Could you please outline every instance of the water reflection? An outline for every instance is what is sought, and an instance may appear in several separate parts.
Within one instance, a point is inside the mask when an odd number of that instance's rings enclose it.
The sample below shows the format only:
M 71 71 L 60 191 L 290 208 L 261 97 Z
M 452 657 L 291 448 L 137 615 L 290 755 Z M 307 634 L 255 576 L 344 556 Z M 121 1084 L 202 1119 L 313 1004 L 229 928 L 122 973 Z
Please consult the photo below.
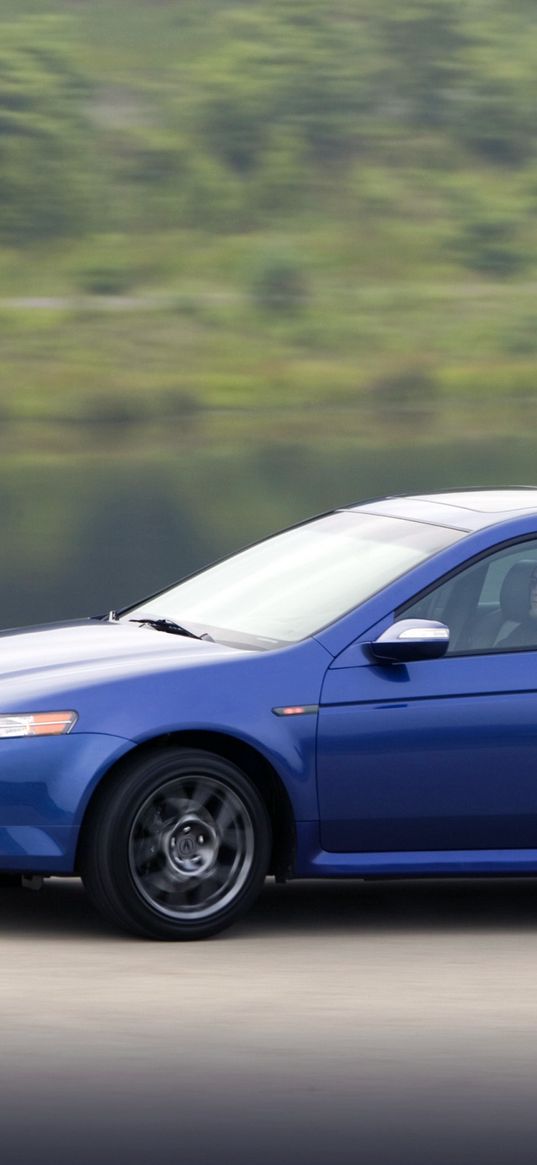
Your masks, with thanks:
M 486 441 L 453 441 L 443 444 L 400 440 L 396 445 L 368 447 L 355 442 L 333 442 L 327 429 L 326 440 L 263 439 L 259 418 L 246 439 L 223 438 L 215 447 L 209 439 L 214 418 L 208 418 L 206 430 L 201 423 L 196 442 L 165 453 L 144 454 L 127 442 L 119 455 L 107 429 L 101 441 L 95 434 L 92 452 L 80 458 L 15 458 L 0 465 L 0 500 L 2 516 L 3 570 L 0 579 L 0 624 L 5 627 L 97 613 L 135 601 L 203 565 L 290 523 L 370 495 L 463 485 L 531 482 L 534 477 L 535 447 L 534 438 Z

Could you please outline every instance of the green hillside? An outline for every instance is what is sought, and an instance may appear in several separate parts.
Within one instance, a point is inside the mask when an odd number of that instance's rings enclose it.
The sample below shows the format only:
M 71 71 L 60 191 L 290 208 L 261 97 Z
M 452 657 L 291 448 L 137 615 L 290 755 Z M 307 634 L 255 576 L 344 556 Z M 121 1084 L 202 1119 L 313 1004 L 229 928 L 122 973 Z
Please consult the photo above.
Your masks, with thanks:
M 258 417 L 276 428 L 284 411 L 287 432 L 316 437 L 329 434 L 373 443 L 398 440 L 448 438 L 460 432 L 517 435 L 534 415 L 537 336 L 535 325 L 537 162 L 537 8 L 528 0 L 331 0 L 233 0 L 0 0 L 0 324 L 3 351 L 0 414 L 17 450 L 43 440 L 61 452 L 65 423 L 82 449 L 99 427 L 112 434 L 119 419 L 157 448 L 168 439 L 170 417 L 189 422 L 211 409 L 213 432 L 225 434 L 230 415 L 240 434 Z

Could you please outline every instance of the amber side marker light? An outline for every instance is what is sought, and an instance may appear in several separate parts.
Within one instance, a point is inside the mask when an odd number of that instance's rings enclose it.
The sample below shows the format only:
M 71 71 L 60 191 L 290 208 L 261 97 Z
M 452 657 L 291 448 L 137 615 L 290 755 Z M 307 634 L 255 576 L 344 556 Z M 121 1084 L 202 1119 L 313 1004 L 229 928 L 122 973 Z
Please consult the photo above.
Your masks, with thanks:
M 22 713 L 12 714 L 0 714 L 0 738 L 32 737 L 37 736 L 55 736 L 69 733 L 79 717 L 75 711 L 60 711 L 58 712 Z
M 298 705 L 292 706 L 276 707 L 272 709 L 273 713 L 278 716 L 291 716 L 317 713 L 319 709 L 319 705 Z

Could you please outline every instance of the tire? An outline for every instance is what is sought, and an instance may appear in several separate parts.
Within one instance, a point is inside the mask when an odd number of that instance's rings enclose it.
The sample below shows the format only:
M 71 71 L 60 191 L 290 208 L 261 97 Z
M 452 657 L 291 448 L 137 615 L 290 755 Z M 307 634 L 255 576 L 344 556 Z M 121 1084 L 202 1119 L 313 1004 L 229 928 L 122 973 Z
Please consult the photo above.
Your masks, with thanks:
M 12 873 L 0 873 L 0 890 L 9 889 L 17 889 L 22 887 L 22 878 L 20 874 Z
M 255 787 L 238 767 L 215 755 L 201 750 L 166 748 L 134 761 L 121 780 L 104 789 L 85 829 L 81 846 L 80 871 L 86 890 L 97 909 L 114 924 L 133 933 L 158 940 L 187 940 L 208 937 L 231 925 L 246 912 L 260 892 L 267 871 L 271 850 L 271 827 L 266 807 Z

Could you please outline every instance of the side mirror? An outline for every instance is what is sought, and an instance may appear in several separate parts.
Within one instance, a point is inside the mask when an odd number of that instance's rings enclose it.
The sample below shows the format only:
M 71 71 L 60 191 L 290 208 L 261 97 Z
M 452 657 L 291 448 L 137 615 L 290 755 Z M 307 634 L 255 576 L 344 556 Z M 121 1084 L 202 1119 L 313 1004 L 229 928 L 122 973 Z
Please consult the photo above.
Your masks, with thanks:
M 449 628 L 440 622 L 420 619 L 400 620 L 392 625 L 375 641 L 368 645 L 369 649 L 376 661 L 384 663 L 402 663 L 440 658 L 445 654 L 449 645 Z

